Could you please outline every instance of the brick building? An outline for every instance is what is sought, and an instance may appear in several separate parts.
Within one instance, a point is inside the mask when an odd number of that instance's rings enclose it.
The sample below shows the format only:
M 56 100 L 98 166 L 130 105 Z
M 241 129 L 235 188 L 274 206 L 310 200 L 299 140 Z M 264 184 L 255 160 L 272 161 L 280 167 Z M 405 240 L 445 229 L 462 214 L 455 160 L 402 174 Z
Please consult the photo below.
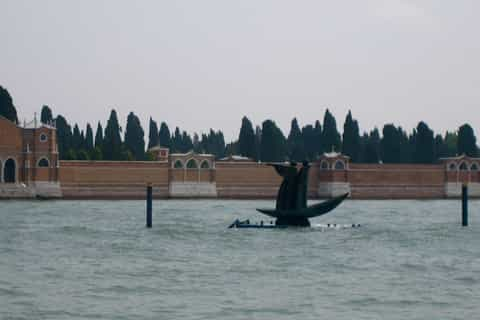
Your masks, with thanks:
M 0 197 L 28 197 L 37 195 L 41 196 L 56 197 L 61 196 L 60 185 L 58 181 L 59 175 L 59 166 L 56 136 L 56 129 L 52 126 L 40 124 L 35 120 L 30 123 L 24 123 L 23 126 L 19 126 L 12 122 L 0 116 L 0 166 L 1 170 L 0 175 Z

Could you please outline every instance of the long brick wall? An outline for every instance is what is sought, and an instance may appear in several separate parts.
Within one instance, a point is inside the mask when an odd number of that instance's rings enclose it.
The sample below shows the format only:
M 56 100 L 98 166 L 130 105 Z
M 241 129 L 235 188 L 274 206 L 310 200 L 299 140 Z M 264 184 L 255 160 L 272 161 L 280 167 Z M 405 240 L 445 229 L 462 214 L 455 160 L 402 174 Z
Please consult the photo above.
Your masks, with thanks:
M 59 177 L 64 198 L 75 199 L 80 199 L 84 198 L 93 199 L 145 199 L 145 190 L 147 183 L 152 183 L 154 198 L 167 198 L 169 195 L 169 168 L 168 163 L 162 162 L 130 162 L 108 161 L 60 161 Z
M 215 168 L 202 170 L 185 169 L 173 169 L 168 162 L 124 162 L 102 161 L 60 161 L 59 180 L 64 198 L 95 199 L 113 198 L 118 199 L 144 199 L 146 183 L 153 183 L 154 198 L 184 197 L 207 197 L 246 199 L 275 198 L 281 179 L 272 167 L 254 162 L 219 161 L 215 164 Z M 353 199 L 440 199 L 457 195 L 462 182 L 469 181 L 472 186 L 472 197 L 480 196 L 479 172 L 461 172 L 455 173 L 447 171 L 443 164 L 428 165 L 394 164 L 350 164 L 346 170 L 322 170 L 318 163 L 313 163 L 309 174 L 309 198 L 313 199 L 333 196 L 348 191 Z
M 349 170 L 345 171 L 346 179 L 350 185 L 351 194 L 352 198 L 363 199 L 377 199 L 381 198 L 390 199 L 420 199 L 445 198 L 445 171 L 443 165 L 418 165 L 396 164 L 350 164 Z

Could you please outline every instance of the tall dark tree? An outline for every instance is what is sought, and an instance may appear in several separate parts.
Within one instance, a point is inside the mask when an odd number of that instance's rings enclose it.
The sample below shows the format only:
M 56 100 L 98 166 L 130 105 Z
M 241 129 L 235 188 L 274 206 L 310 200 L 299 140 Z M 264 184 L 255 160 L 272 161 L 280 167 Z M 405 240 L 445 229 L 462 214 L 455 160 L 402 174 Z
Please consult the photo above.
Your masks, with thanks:
M 102 150 L 103 158 L 106 160 L 122 160 L 122 143 L 120 133 L 121 135 L 121 129 L 118 120 L 117 112 L 113 109 L 107 122 L 105 130 L 104 141 Z
M 1 86 L 0 87 L 0 115 L 13 122 L 18 123 L 17 112 L 15 106 L 14 107 L 12 98 L 7 90 Z
M 361 149 L 360 140 L 359 126 L 357 120 L 353 119 L 353 118 L 350 110 L 346 117 L 344 125 L 343 138 L 342 149 L 342 153 L 350 157 L 352 162 L 357 162 L 359 161 Z
M 472 128 L 469 124 L 464 124 L 459 128 L 458 133 L 457 151 L 459 155 L 465 154 L 471 157 L 477 157 L 478 153 L 476 142 L 476 138 L 474 132 Z
M 324 116 L 322 136 L 323 150 L 330 152 L 333 148 L 338 151 L 340 150 L 341 142 L 341 138 L 337 128 L 336 120 L 327 108 Z
M 452 157 L 456 155 L 457 155 L 458 149 L 457 151 L 458 139 L 458 134 L 454 132 L 449 132 L 447 131 L 445 135 L 444 142 L 448 151 L 447 156 L 448 157 Z
M 402 141 L 401 134 L 397 128 L 392 124 L 386 124 L 383 128 L 383 136 L 381 140 L 381 158 L 384 163 L 402 163 L 402 154 L 401 156 L 402 149 L 402 145 L 401 147 Z
M 144 160 L 145 154 L 145 150 L 144 131 L 141 125 L 139 118 L 132 112 L 130 112 L 127 118 L 126 130 L 125 131 L 125 137 L 124 141 L 126 148 L 132 155 L 135 160 Z
M 287 147 L 288 157 L 290 160 L 301 161 L 305 160 L 306 157 L 305 152 L 305 148 L 301 130 L 299 126 L 296 118 L 294 118 L 291 123 L 291 127 L 289 135 L 287 139 Z
M 435 159 L 435 148 L 434 133 L 425 122 L 421 121 L 417 126 L 414 142 L 413 161 L 415 163 L 433 163 Z
M 41 110 L 41 123 L 47 124 L 51 124 L 53 120 L 52 112 L 48 105 L 44 105 Z
M 182 135 L 179 127 L 176 127 L 173 135 L 171 139 L 171 146 L 172 152 L 185 152 L 182 144 L 183 140 L 182 139 Z
M 199 135 L 196 133 L 195 132 L 192 140 L 193 144 L 193 148 L 194 152 L 198 153 L 202 153 L 203 152 L 201 143 Z
M 60 159 L 64 159 L 67 160 L 67 153 L 70 148 L 71 150 L 72 138 L 72 130 L 66 119 L 62 115 L 58 115 L 55 120 L 56 126 L 57 137 L 58 149 Z
M 89 123 L 87 123 L 85 138 L 85 148 L 87 152 L 91 152 L 94 148 L 93 131 Z
M 256 156 L 255 138 L 255 134 L 252 123 L 245 115 L 242 119 L 242 123 L 239 135 L 238 144 L 238 151 L 240 155 L 250 158 L 254 159 Z
M 369 135 L 367 135 L 364 146 L 363 161 L 367 163 L 379 163 L 380 159 L 380 140 L 381 142 L 379 131 L 376 127 L 375 129 L 371 131 Z
M 168 125 L 164 122 L 162 122 L 160 127 L 159 134 L 159 143 L 162 147 L 171 148 L 172 148 L 172 140 L 170 132 Z
M 257 125 L 255 131 L 255 155 L 254 159 L 257 161 L 259 161 L 261 156 L 261 147 L 262 135 L 262 131 L 261 127 Z
M 100 148 L 100 150 L 101 150 L 103 146 L 103 142 L 104 138 L 103 137 L 103 129 L 100 122 L 98 122 L 98 123 L 95 136 L 95 148 Z
M 307 125 L 302 128 L 302 135 L 303 143 L 305 154 L 305 158 L 310 161 L 312 161 L 316 159 L 318 153 L 317 152 L 317 140 L 315 129 L 312 125 Z
M 71 148 L 75 150 L 77 152 L 84 147 L 83 146 L 84 143 L 82 135 L 78 126 L 78 124 L 75 124 L 73 130 L 72 143 Z
M 437 134 L 434 139 L 435 151 L 435 159 L 437 160 L 444 157 L 448 157 L 448 148 L 441 134 Z
M 285 161 L 287 149 L 286 144 L 286 140 L 282 132 L 272 120 L 267 120 L 262 123 L 262 135 L 260 153 L 261 151 L 260 158 L 262 162 L 268 162 Z
M 316 155 L 321 155 L 326 151 L 323 149 L 323 145 L 322 138 L 323 132 L 322 127 L 319 120 L 316 120 L 314 130 L 315 141 L 316 149 L 315 147 Z
M 182 132 L 181 141 L 181 151 L 185 153 L 193 150 L 193 141 L 189 134 L 185 131 Z
M 149 149 L 158 145 L 159 145 L 159 130 L 156 122 L 152 120 L 151 116 L 149 122 L 149 136 L 148 149 Z

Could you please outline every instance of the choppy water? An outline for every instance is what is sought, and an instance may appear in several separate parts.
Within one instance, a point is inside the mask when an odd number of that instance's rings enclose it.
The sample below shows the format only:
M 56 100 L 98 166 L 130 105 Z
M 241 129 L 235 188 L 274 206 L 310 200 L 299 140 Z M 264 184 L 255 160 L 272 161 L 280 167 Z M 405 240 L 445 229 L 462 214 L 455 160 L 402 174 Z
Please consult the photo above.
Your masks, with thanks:
M 154 228 L 149 230 L 144 227 L 145 204 L 141 201 L 82 201 L 36 202 L 0 201 L 0 319 L 478 319 L 480 312 L 480 201 L 471 201 L 470 228 L 460 228 L 460 201 L 348 201 L 331 214 L 315 219 L 313 223 L 362 223 L 362 228 L 335 230 L 322 228 L 269 230 L 229 230 L 225 227 L 236 218 L 261 219 L 261 215 L 254 212 L 254 208 L 273 206 L 271 201 L 154 201 Z

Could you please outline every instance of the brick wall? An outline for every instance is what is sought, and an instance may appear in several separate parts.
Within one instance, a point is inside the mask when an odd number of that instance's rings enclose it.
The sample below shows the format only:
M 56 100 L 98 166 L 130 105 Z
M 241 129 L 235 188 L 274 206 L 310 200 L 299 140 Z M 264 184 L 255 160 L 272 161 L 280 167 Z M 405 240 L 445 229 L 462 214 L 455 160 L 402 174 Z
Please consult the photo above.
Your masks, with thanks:
M 110 198 L 123 199 L 145 199 L 146 187 L 147 183 L 152 183 L 153 187 L 153 196 L 156 198 L 168 198 L 169 173 L 168 163 L 162 162 L 134 162 L 100 161 L 60 161 L 59 179 L 62 187 L 63 196 L 66 198 L 73 198 L 106 199 Z

